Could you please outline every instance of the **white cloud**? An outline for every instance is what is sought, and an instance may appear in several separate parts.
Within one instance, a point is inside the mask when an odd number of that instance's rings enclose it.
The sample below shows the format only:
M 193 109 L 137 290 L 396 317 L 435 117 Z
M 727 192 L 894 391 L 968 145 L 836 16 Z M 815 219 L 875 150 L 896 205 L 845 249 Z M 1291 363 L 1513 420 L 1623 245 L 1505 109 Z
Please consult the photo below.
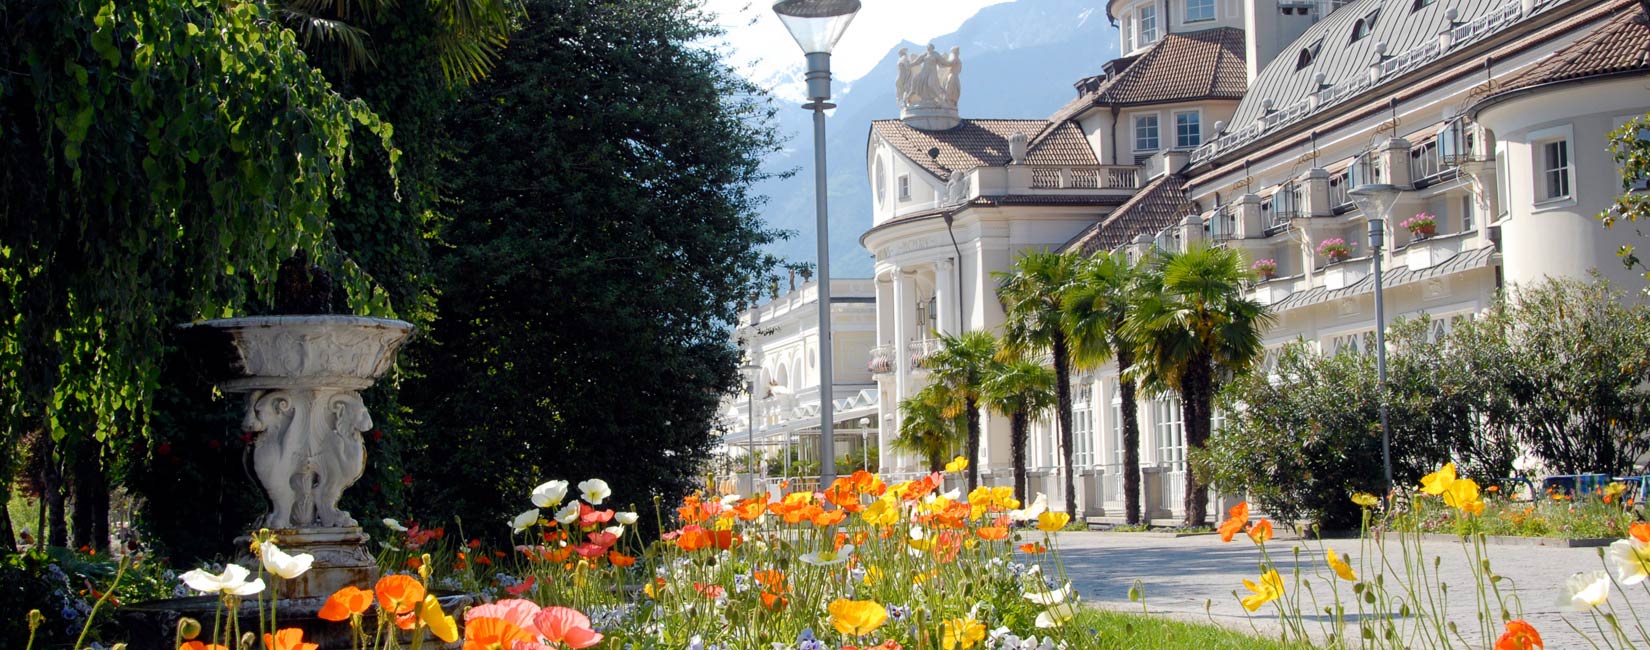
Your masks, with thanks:
M 868 73 L 889 50 L 903 40 L 919 43 L 953 32 L 983 7 L 1008 2 L 1013 0 L 865 0 L 864 6 L 833 53 L 833 72 L 836 79 L 844 84 L 858 79 Z M 718 17 L 718 22 L 727 32 L 726 39 L 733 49 L 732 63 L 748 78 L 773 90 L 778 96 L 789 99 L 801 97 L 804 91 L 801 82 L 802 54 L 784 27 L 771 10 L 772 0 L 706 0 L 706 8 Z

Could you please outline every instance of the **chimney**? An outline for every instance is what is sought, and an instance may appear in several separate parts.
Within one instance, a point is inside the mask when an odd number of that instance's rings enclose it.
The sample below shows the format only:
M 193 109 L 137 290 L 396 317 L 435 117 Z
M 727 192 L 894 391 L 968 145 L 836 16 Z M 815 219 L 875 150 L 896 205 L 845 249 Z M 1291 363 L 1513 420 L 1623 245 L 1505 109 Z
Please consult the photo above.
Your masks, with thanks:
M 1281 55 L 1293 55 L 1281 51 L 1296 40 L 1308 28 L 1320 19 L 1321 5 L 1315 0 L 1243 0 L 1246 49 L 1246 69 L 1248 81 L 1252 86 L 1261 70 L 1274 59 Z M 1325 47 L 1333 47 L 1327 41 Z

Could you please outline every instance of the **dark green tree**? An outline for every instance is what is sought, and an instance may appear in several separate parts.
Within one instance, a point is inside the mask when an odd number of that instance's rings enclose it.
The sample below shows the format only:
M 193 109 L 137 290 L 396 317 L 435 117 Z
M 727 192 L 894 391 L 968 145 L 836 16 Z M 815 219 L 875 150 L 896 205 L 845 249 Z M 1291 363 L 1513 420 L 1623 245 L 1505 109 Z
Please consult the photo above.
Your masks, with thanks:
M 1128 525 L 1141 523 L 1140 433 L 1134 375 L 1134 344 L 1126 338 L 1124 328 L 1129 314 L 1138 300 L 1140 273 L 1137 265 L 1130 263 L 1125 255 L 1100 252 L 1080 264 L 1071 288 L 1063 301 L 1064 325 L 1069 334 L 1075 365 L 1084 368 L 1097 367 L 1115 359 L 1119 372 L 1119 393 L 1122 428 L 1125 516 Z
M 8 499 L 15 444 L 26 432 L 49 434 L 91 492 L 99 491 L 108 451 L 123 456 L 147 434 L 168 328 L 176 322 L 234 313 L 265 290 L 279 262 L 301 249 L 339 274 L 345 301 L 355 312 L 383 312 L 387 306 L 366 277 L 332 243 L 328 212 L 344 183 L 354 143 L 366 134 L 388 148 L 390 130 L 364 103 L 346 101 L 307 63 L 291 31 L 272 27 L 272 12 L 262 3 L 225 4 L 195 0 L 138 0 L 127 2 L 21 0 L 0 5 L 0 162 L 0 330 L 0 449 L 0 503 Z M 10 524 L 0 513 L 0 547 L 11 544 Z
M 1161 252 L 1152 263 L 1152 271 L 1145 276 L 1136 308 L 1129 314 L 1126 328 L 1136 350 L 1139 380 L 1152 391 L 1176 391 L 1181 395 L 1187 451 L 1193 453 L 1204 450 L 1211 432 L 1215 391 L 1221 376 L 1244 372 L 1264 355 L 1260 332 L 1274 320 L 1266 308 L 1245 295 L 1243 282 L 1251 276 L 1242 253 L 1234 249 L 1198 247 L 1182 252 Z M 1188 465 L 1185 488 L 1185 526 L 1206 525 L 1207 486 Z
M 451 205 L 442 245 L 434 254 L 440 313 L 424 343 L 407 351 L 422 373 L 403 384 L 402 401 L 421 418 L 418 445 L 407 450 L 408 476 L 418 487 L 407 516 L 451 520 L 462 512 L 468 534 L 501 535 L 539 480 L 602 477 L 614 486 L 616 504 L 647 506 L 652 495 L 672 499 L 691 489 L 714 441 L 715 413 L 720 395 L 737 388 L 739 355 L 726 336 L 741 301 L 758 291 L 776 261 L 759 250 L 778 236 L 759 223 L 750 184 L 763 177 L 761 159 L 778 145 L 768 125 L 773 111 L 761 91 L 737 76 L 705 45 L 716 33 L 705 15 L 687 0 L 540 0 L 526 3 L 524 24 L 488 78 L 474 85 L 445 124 L 457 146 L 445 168 Z
M 893 447 L 918 454 L 928 462 L 930 471 L 942 471 L 946 463 L 946 456 L 961 445 L 962 441 L 958 435 L 955 419 L 945 415 L 948 396 L 939 384 L 930 384 L 913 396 L 900 403 L 901 421 L 897 437 L 892 440 Z
M 1049 354 L 1053 365 L 1058 403 L 1056 418 L 1059 430 L 1060 454 L 1065 480 L 1065 512 L 1076 514 L 1075 469 L 1073 459 L 1072 400 L 1070 380 L 1073 354 L 1062 308 L 1067 293 L 1072 287 L 1081 259 L 1077 254 L 1063 254 L 1044 250 L 1024 254 L 1016 259 L 1012 272 L 993 274 L 999 283 L 998 294 L 1004 305 L 1006 315 L 1002 349 L 1005 359 L 1021 356 Z

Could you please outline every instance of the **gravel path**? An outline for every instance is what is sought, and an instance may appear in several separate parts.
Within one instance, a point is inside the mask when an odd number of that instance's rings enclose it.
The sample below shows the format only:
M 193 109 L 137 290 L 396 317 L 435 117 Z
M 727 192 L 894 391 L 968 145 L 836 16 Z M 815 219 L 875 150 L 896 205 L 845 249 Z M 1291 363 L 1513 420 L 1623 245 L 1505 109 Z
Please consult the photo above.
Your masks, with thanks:
M 1232 591 L 1247 595 L 1242 579 L 1258 580 L 1259 550 L 1241 533 L 1232 543 L 1222 543 L 1215 534 L 1180 537 L 1150 533 L 1073 532 L 1060 534 L 1058 542 L 1074 585 L 1085 601 L 1112 609 L 1139 611 L 1140 605 L 1128 601 L 1128 591 L 1136 580 L 1144 582 L 1146 606 L 1152 612 L 1200 622 L 1209 621 L 1271 636 L 1280 630 L 1275 610 L 1270 604 L 1249 617 Z M 1540 631 L 1549 649 L 1586 648 L 1590 645 L 1571 630 L 1555 601 L 1565 578 L 1576 571 L 1603 569 L 1595 548 L 1490 545 L 1487 550 L 1494 570 L 1505 577 L 1501 588 L 1522 600 L 1523 617 Z M 1454 643 L 1454 647 L 1478 647 L 1470 559 L 1459 544 L 1425 541 L 1422 547 L 1428 562 L 1441 557 L 1440 573 L 1442 581 L 1451 585 L 1450 617 L 1470 644 Z M 1274 560 L 1281 565 L 1286 584 L 1290 584 L 1291 547 L 1304 546 L 1299 558 L 1304 576 L 1315 568 L 1328 572 L 1319 543 L 1277 539 L 1267 544 Z M 1352 555 L 1352 566 L 1359 567 L 1358 540 L 1328 540 L 1323 543 L 1341 553 Z M 1567 619 L 1590 632 L 1592 621 L 1587 615 L 1569 614 Z M 1618 592 L 1610 596 L 1623 617 L 1632 622 Z M 1342 582 L 1342 602 L 1350 598 L 1350 584 Z M 1635 593 L 1642 608 L 1650 608 L 1643 593 Z M 1318 635 L 1319 626 L 1309 621 L 1308 628 Z M 1328 597 L 1320 581 L 1319 599 Z M 1401 568 L 1401 555 L 1389 559 Z M 1355 614 L 1356 607 L 1348 603 L 1347 610 Z

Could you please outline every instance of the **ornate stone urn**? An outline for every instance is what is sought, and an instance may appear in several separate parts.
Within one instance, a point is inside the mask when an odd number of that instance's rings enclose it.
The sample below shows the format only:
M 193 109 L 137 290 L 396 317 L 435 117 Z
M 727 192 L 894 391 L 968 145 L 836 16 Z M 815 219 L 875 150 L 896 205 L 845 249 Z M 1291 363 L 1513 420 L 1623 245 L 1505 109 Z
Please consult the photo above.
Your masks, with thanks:
M 396 353 L 414 329 L 403 321 L 350 316 L 307 315 L 251 317 L 201 322 L 183 327 L 221 391 L 245 394 L 246 412 L 241 427 L 253 436 L 252 457 L 255 473 L 272 506 L 258 524 L 277 533 L 282 550 L 314 554 L 314 567 L 296 580 L 284 581 L 281 596 L 295 599 L 325 597 L 345 585 L 365 586 L 377 579 L 376 563 L 364 547 L 369 538 L 352 517 L 338 506 L 344 491 L 358 480 L 366 467 L 362 433 L 371 430 L 374 423 L 359 395 L 392 367 Z

